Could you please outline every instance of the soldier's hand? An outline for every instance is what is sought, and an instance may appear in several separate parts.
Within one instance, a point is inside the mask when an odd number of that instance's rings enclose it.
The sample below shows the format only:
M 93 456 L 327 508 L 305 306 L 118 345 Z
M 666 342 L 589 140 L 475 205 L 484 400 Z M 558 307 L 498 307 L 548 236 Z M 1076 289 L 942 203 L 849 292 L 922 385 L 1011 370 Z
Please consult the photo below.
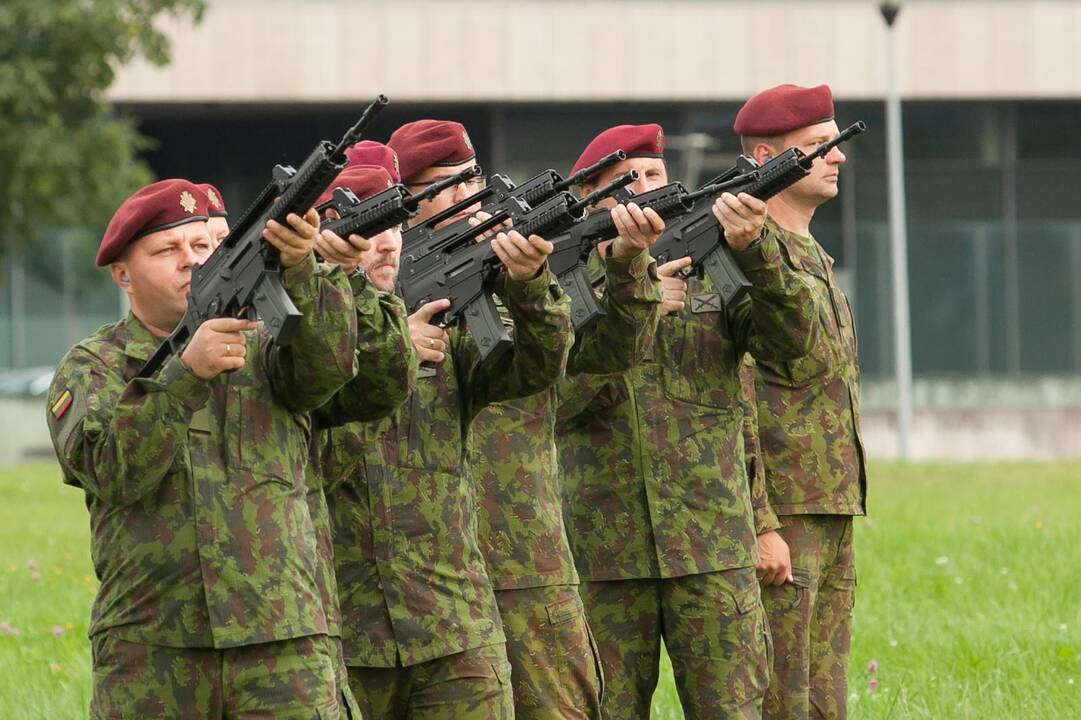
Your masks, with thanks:
M 369 240 L 352 233 L 347 240 L 343 239 L 331 230 L 323 230 L 317 234 L 314 243 L 314 249 L 326 262 L 338 265 L 344 269 L 347 273 L 351 273 L 361 263 L 363 253 L 371 249 L 372 245 Z
M 657 267 L 657 272 L 661 282 L 662 302 L 662 315 L 672 314 L 680 311 L 684 308 L 687 294 L 687 284 L 681 276 L 682 271 L 689 267 L 693 261 L 690 257 L 684 257 L 663 264 Z
M 735 250 L 743 250 L 759 238 L 767 216 L 766 203 L 746 193 L 741 193 L 737 196 L 730 193 L 723 193 L 715 202 L 712 208 L 712 212 L 725 231 L 725 238 L 730 247 Z
M 506 233 L 501 232 L 490 242 L 493 250 L 505 266 L 510 279 L 523 282 L 535 278 L 553 249 L 552 243 L 537 235 L 532 235 L 527 239 L 515 230 Z
M 612 257 L 630 259 L 654 245 L 665 229 L 665 223 L 653 208 L 642 209 L 636 204 L 632 202 L 625 205 L 616 205 L 610 212 L 618 236 L 612 243 Z
M 303 261 L 313 249 L 315 240 L 319 233 L 320 219 L 315 209 L 311 207 L 303 217 L 291 212 L 287 217 L 288 226 L 284 226 L 271 219 L 263 232 L 264 239 L 280 251 L 280 262 L 283 268 L 293 267 Z
M 245 319 L 227 318 L 215 318 L 203 322 L 198 328 L 179 358 L 191 371 L 197 377 L 205 381 L 210 381 L 221 373 L 242 368 L 246 362 L 246 340 L 242 332 L 257 328 L 257 323 Z
M 789 546 L 777 531 L 769 531 L 758 536 L 757 541 L 759 560 L 756 566 L 756 573 L 761 584 L 766 585 L 780 586 L 786 582 L 793 582 L 790 552 Z
M 449 336 L 446 330 L 431 323 L 433 317 L 449 308 L 451 303 L 449 299 L 441 299 L 428 302 L 407 318 L 411 337 L 417 352 L 418 359 L 423 362 L 441 363 L 444 358 Z

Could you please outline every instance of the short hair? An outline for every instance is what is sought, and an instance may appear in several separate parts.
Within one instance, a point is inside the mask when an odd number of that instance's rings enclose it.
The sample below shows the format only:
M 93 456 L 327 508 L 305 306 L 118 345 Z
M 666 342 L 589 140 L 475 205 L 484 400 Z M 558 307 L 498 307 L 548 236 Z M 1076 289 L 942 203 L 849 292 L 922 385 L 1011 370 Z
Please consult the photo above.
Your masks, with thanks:
M 741 144 L 742 152 L 747 155 L 751 154 L 755 146 L 762 144 L 768 145 L 779 153 L 784 147 L 786 135 L 778 135 L 776 136 L 741 136 Z

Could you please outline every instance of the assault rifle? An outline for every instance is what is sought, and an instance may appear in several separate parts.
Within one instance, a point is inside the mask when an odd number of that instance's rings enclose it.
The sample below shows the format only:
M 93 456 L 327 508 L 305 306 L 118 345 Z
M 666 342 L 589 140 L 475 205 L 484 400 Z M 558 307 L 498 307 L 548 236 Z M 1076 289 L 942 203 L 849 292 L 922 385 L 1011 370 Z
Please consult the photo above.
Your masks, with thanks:
M 399 278 L 401 295 L 410 313 L 434 299 L 449 298 L 452 302 L 439 321 L 448 326 L 463 322 L 476 343 L 482 359 L 509 346 L 511 341 L 491 295 L 495 278 L 504 268 L 488 242 L 476 243 L 475 238 L 510 220 L 515 230 L 527 237 L 534 234 L 544 237 L 559 234 L 586 218 L 589 206 L 637 179 L 637 172 L 631 171 L 579 201 L 567 192 L 560 192 L 535 208 L 530 208 L 515 197 L 513 211 L 505 207 L 488 219 L 453 238 L 447 238 L 444 247 L 436 253 L 418 257 L 404 252 Z
M 706 196 L 699 199 L 693 209 L 667 228 L 651 252 L 659 264 L 683 257 L 692 257 L 691 269 L 700 269 L 711 281 L 720 295 L 723 308 L 727 308 L 739 300 L 751 285 L 732 257 L 724 237 L 724 231 L 712 213 L 713 197 Z M 726 185 L 725 191 L 735 194 L 746 193 L 764 201 L 784 190 L 808 175 L 815 160 L 824 157 L 835 147 L 865 130 L 867 125 L 858 121 L 807 155 L 797 148 L 790 148 L 761 166 L 745 155 L 739 158 L 735 166 L 710 182 L 712 186 Z
M 485 187 L 407 230 L 403 235 L 403 248 L 409 249 L 416 257 L 432 255 L 448 249 L 446 244 L 449 238 L 457 237 L 469 227 L 469 218 L 462 218 L 443 227 L 438 226 L 479 202 L 481 211 L 493 216 L 505 211 L 504 219 L 512 220 L 522 212 L 520 207 L 523 203 L 527 208 L 539 205 L 585 179 L 625 158 L 623 151 L 617 150 L 595 163 L 564 179 L 552 169 L 537 174 L 519 186 L 504 174 L 494 174 L 488 180 Z
M 421 193 L 409 194 L 401 184 L 394 185 L 362 201 L 349 189 L 340 187 L 334 189 L 331 199 L 319 206 L 320 212 L 333 208 L 339 217 L 324 223 L 322 227 L 332 231 L 344 238 L 354 233 L 367 239 L 393 227 L 400 225 L 416 214 L 422 201 L 432 199 L 444 190 L 477 176 L 482 172 L 480 166 L 474 166 L 427 186 Z
M 577 332 L 603 312 L 594 295 L 592 285 L 585 271 L 585 262 L 598 242 L 615 237 L 617 233 L 609 209 L 593 212 L 585 221 L 574 226 L 565 234 L 552 240 L 555 247 L 549 259 L 549 264 L 572 303 L 572 318 Z M 719 182 L 709 184 L 693 192 L 689 191 L 678 181 L 639 195 L 622 195 L 622 202 L 633 201 L 642 209 L 651 208 L 666 222 L 691 212 L 700 200 L 711 205 L 714 198 L 734 187 L 751 179 L 755 175 L 753 170 L 746 175 L 736 175 Z
M 203 322 L 212 318 L 245 316 L 251 319 L 261 318 L 277 344 L 286 346 L 291 343 L 302 315 L 292 302 L 281 283 L 279 252 L 261 236 L 269 220 L 284 224 L 290 213 L 304 215 L 346 165 L 345 149 L 360 140 L 366 128 L 389 101 L 381 94 L 365 110 L 356 124 L 348 130 L 337 144 L 322 140 L 298 169 L 281 165 L 274 166 L 271 181 L 244 212 L 228 235 L 204 263 L 193 267 L 185 314 L 177 326 L 139 371 L 138 377 L 151 377 L 170 355 L 180 351 Z

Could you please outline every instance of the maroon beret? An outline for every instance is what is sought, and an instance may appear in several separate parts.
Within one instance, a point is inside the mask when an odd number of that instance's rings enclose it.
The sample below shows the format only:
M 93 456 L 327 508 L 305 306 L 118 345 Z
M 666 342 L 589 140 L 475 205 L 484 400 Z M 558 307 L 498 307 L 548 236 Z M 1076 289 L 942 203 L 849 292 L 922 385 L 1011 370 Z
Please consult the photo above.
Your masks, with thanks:
M 364 140 L 347 149 L 345 152 L 349 165 L 377 165 L 382 167 L 387 171 L 394 183 L 401 183 L 400 165 L 397 154 L 391 147 L 375 141 Z
M 199 187 L 203 190 L 208 202 L 207 208 L 209 217 L 227 217 L 228 215 L 222 194 L 218 191 L 216 187 L 208 183 L 202 183 Z
M 399 128 L 391 135 L 388 144 L 397 154 L 400 165 L 400 175 L 403 181 L 409 181 L 426 168 L 437 166 L 445 167 L 458 165 L 475 159 L 475 151 L 464 126 L 457 122 L 425 119 L 406 124 Z
M 587 146 L 572 168 L 572 174 L 597 162 L 611 153 L 621 149 L 625 152 L 628 158 L 640 157 L 663 158 L 665 145 L 663 128 L 659 125 L 652 123 L 643 125 L 621 125 L 610 128 L 597 135 Z
M 740 136 L 763 137 L 779 136 L 796 129 L 828 121 L 834 119 L 834 108 L 831 91 L 828 85 L 824 84 L 811 88 L 807 88 L 789 84 L 784 84 L 763 91 L 750 98 L 738 112 L 732 129 Z
M 114 214 L 102 239 L 96 259 L 97 267 L 106 266 L 113 262 L 129 244 L 148 234 L 196 221 L 208 221 L 208 198 L 202 187 L 184 179 L 168 179 L 145 186 L 124 201 Z
M 334 188 L 340 187 L 349 189 L 361 200 L 368 198 L 394 185 L 392 178 L 385 168 L 379 165 L 348 165 L 336 178 L 316 202 L 316 206 L 321 205 L 331 199 Z

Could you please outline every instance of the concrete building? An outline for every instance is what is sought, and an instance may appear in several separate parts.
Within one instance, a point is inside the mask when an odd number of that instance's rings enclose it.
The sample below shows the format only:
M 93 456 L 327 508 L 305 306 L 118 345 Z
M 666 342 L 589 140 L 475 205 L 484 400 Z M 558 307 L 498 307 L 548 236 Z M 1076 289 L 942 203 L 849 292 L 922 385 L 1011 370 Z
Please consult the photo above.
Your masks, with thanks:
M 372 137 L 383 141 L 399 124 L 422 117 L 458 119 L 469 128 L 483 166 L 520 179 L 548 166 L 564 172 L 596 131 L 620 122 L 661 122 L 669 135 L 672 175 L 691 184 L 730 166 L 739 148 L 730 126 L 741 101 L 760 89 L 784 82 L 832 85 L 841 124 L 863 118 L 870 130 L 849 146 L 840 199 L 823 207 L 814 223 L 819 240 L 836 259 L 858 317 L 869 449 L 882 457 L 895 452 L 891 422 L 892 337 L 884 114 L 886 29 L 875 2 L 857 0 L 768 2 L 648 0 L 280 1 L 211 0 L 202 23 L 194 28 L 166 22 L 174 61 L 164 69 L 139 61 L 120 71 L 109 97 L 159 144 L 146 157 L 156 174 L 213 181 L 236 210 L 253 197 L 274 162 L 299 162 L 319 138 L 337 136 L 375 94 L 386 93 L 393 103 L 373 127 Z M 905 1 L 897 25 L 899 82 L 903 101 L 913 358 L 917 407 L 913 447 L 916 457 L 1081 457 L 1081 208 L 1075 200 L 1081 177 L 1081 2 L 1054 1 Z M 13 339 L 0 353 L 0 366 L 49 365 L 76 339 L 118 313 L 115 291 L 107 284 L 64 291 L 31 266 L 0 300 L 0 337 Z M 13 308 L 33 308 L 12 327 Z

